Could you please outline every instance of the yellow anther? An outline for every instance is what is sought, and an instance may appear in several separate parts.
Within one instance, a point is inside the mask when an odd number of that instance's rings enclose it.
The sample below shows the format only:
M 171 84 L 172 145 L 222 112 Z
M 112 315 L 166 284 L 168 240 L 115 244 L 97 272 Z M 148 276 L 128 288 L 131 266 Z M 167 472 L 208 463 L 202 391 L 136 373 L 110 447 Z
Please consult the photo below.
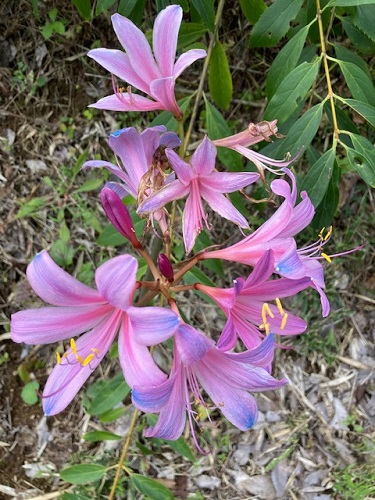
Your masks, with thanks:
M 321 253 L 321 255 L 327 262 L 331 263 L 332 261 L 330 257 L 326 254 L 325 253 Z
M 99 350 L 95 348 L 91 348 L 91 350 L 94 354 L 98 354 L 101 352 Z
M 57 351 L 56 354 L 56 359 L 58 364 L 61 364 L 61 357 L 59 353 Z
M 66 352 L 63 354 L 63 358 L 68 358 L 68 352 Z
M 324 241 L 326 241 L 331 235 L 333 230 L 333 226 L 330 226 L 329 230 L 327 232 L 326 236 L 324 237 Z
M 81 357 L 83 356 L 77 355 L 76 354 L 76 359 L 80 364 L 84 366 L 84 362 L 85 360 Z
M 76 345 L 74 340 L 73 337 L 70 341 L 70 346 L 72 351 L 75 356 L 77 353 Z
M 277 298 L 275 299 L 277 307 L 281 315 L 284 316 L 285 313 L 282 306 L 281 302 L 279 298 Z
M 323 234 L 325 230 L 325 227 L 323 227 L 319 233 L 319 238 L 323 239 Z
M 265 325 L 265 332 L 267 336 L 270 334 L 270 325 L 271 324 L 267 323 Z
M 283 316 L 280 328 L 282 331 L 285 327 L 287 322 L 288 316 L 288 315 L 286 312 Z
M 274 318 L 274 315 L 271 310 L 268 304 L 266 303 L 263 305 L 268 315 L 272 318 Z
M 94 358 L 95 357 L 94 354 L 91 354 L 89 355 L 85 358 L 83 362 L 83 366 L 87 366 Z

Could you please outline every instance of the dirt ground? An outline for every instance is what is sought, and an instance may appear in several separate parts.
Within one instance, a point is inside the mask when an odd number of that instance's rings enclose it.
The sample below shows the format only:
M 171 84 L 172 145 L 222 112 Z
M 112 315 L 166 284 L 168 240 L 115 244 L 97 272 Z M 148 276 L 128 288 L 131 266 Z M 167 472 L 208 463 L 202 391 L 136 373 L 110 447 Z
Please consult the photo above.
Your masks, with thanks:
M 102 428 L 102 424 L 85 413 L 81 395 L 60 415 L 46 419 L 39 404 L 27 405 L 20 395 L 26 380 L 36 379 L 43 385 L 54 363 L 54 346 L 26 346 L 12 343 L 9 334 L 9 317 L 15 311 L 40 304 L 31 291 L 25 278 L 26 266 L 37 252 L 52 245 L 68 227 L 68 249 L 64 246 L 62 258 L 69 260 L 69 251 L 73 252 L 70 269 L 75 273 L 82 271 L 82 262 L 90 262 L 94 269 L 105 251 L 94 244 L 104 219 L 98 200 L 98 190 L 77 193 L 77 189 L 92 176 L 84 173 L 74 176 L 70 173 L 84 152 L 89 158 L 106 152 L 105 139 L 110 131 L 132 123 L 133 118 L 102 112 L 87 113 L 87 105 L 108 93 L 111 87 L 110 78 L 85 56 L 96 39 L 103 46 L 116 46 L 109 20 L 103 15 L 84 27 L 73 5 L 63 1 L 39 2 L 40 20 L 36 19 L 29 1 L 11 0 L 0 5 L 0 320 L 0 499 L 57 498 L 61 491 L 77 492 L 59 479 L 57 472 L 83 455 L 115 462 L 122 446 L 116 442 L 112 448 L 82 441 L 82 435 L 89 430 Z M 164 445 L 156 455 L 139 457 L 139 449 L 133 446 L 130 459 L 134 469 L 160 479 L 181 499 L 196 493 L 196 498 L 266 499 L 284 498 L 314 500 L 375 498 L 375 444 L 375 295 L 373 229 L 375 207 L 373 194 L 354 174 L 342 179 L 340 211 L 334 225 L 337 245 L 357 246 L 367 241 L 366 247 L 355 255 L 335 260 L 327 269 L 328 293 L 332 302 L 332 315 L 321 321 L 318 300 L 312 295 L 294 303 L 310 322 L 309 333 L 302 338 L 288 342 L 294 349 L 277 351 L 276 376 L 285 376 L 291 382 L 279 392 L 258 395 L 260 418 L 252 431 L 241 433 L 219 419 L 202 427 L 212 433 L 212 453 L 192 464 Z M 67 20 L 65 34 L 44 39 L 39 28 L 46 23 L 48 12 L 56 6 L 59 19 Z M 217 309 L 205 304 L 195 311 L 195 316 L 220 325 Z M 132 408 L 125 402 L 127 409 L 122 418 L 104 429 L 126 434 Z M 116 360 L 108 360 L 95 379 L 116 373 L 118 369 Z M 257 120 L 262 109 L 254 108 L 254 117 L 238 117 L 239 123 Z M 95 492 L 85 491 L 89 498 L 106 498 L 104 488 Z M 234 85 L 241 86 L 242 80 L 237 76 Z M 18 211 L 26 204 L 24 215 Z

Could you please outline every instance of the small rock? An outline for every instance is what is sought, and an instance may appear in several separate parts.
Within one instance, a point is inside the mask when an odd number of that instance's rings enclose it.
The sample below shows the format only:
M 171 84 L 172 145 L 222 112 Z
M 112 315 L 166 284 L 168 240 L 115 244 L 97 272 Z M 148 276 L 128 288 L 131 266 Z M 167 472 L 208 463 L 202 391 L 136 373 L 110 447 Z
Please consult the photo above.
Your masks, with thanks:
M 246 480 L 242 482 L 241 487 L 247 489 L 245 490 L 251 494 L 256 495 L 261 500 L 275 500 L 276 494 L 271 478 L 267 476 L 256 475 L 251 477 L 249 475 Z
M 348 425 L 344 422 L 346 421 L 348 417 L 348 413 L 346 409 L 339 399 L 334 397 L 333 401 L 335 412 L 334 416 L 329 425 L 335 429 L 339 429 L 348 430 Z
M 266 420 L 271 423 L 277 422 L 281 420 L 280 412 L 276 411 L 271 411 L 271 410 L 266 412 Z
M 45 162 L 41 160 L 26 160 L 26 164 L 29 169 L 34 173 L 45 170 L 47 170 L 47 166 Z
M 194 480 L 199 488 L 204 488 L 212 490 L 219 488 L 221 483 L 219 478 L 206 475 L 202 475 L 198 477 Z
M 249 445 L 239 445 L 238 449 L 233 453 L 233 457 L 232 457 L 234 462 L 241 466 L 243 466 L 248 463 L 251 450 L 251 446 Z

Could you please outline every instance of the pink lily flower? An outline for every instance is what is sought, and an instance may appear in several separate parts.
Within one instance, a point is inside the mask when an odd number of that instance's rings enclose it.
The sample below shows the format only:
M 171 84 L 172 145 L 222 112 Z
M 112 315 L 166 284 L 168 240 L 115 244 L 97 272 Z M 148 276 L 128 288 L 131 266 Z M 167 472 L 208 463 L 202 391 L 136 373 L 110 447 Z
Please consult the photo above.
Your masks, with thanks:
M 269 280 L 274 271 L 274 259 L 272 250 L 267 250 L 254 267 L 253 271 L 247 279 L 237 278 L 234 282 L 234 287 L 229 289 L 217 288 L 196 283 L 196 289 L 204 293 L 213 299 L 223 311 L 227 317 L 227 321 L 217 345 L 219 349 L 226 351 L 235 347 L 237 336 L 238 335 L 248 350 L 259 345 L 260 339 L 271 332 L 278 335 L 294 335 L 302 333 L 306 330 L 307 326 L 306 322 L 300 318 L 283 309 L 280 299 L 285 297 L 292 296 L 311 285 L 311 279 L 307 277 L 295 280 L 285 278 Z M 267 303 L 275 300 L 277 305 Z
M 189 325 L 181 324 L 175 335 L 175 357 L 169 379 L 158 386 L 134 386 L 132 393 L 133 405 L 145 412 L 160 412 L 159 419 L 155 426 L 145 430 L 145 436 L 174 440 L 179 438 L 185 426 L 187 412 L 196 447 L 203 453 L 197 442 L 193 427 L 193 420 L 198 421 L 199 417 L 192 408 L 194 404 L 191 400 L 190 392 L 197 406 L 202 405 L 208 409 L 199 386 L 206 392 L 214 404 L 233 425 L 244 431 L 250 429 L 257 420 L 257 407 L 256 400 L 248 391 L 256 392 L 277 389 L 288 382 L 284 379 L 278 381 L 269 374 L 268 368 L 272 361 L 274 351 L 272 334 L 267 337 L 257 348 L 240 353 L 227 353 L 215 348 L 214 342 Z
M 98 268 L 95 275 L 97 290 L 84 285 L 55 264 L 45 250 L 36 256 L 27 269 L 27 277 L 36 294 L 53 307 L 45 307 L 17 312 L 11 317 L 11 336 L 13 341 L 31 344 L 42 344 L 56 342 L 81 335 L 77 341 L 71 340 L 70 347 L 62 357 L 57 353 L 57 363 L 47 381 L 43 394 L 43 408 L 46 415 L 54 415 L 64 410 L 105 355 L 118 334 L 119 357 L 126 381 L 131 387 L 135 385 L 157 385 L 165 381 L 166 376 L 155 364 L 147 347 L 162 342 L 173 335 L 179 323 L 179 318 L 174 312 L 160 307 L 148 307 L 138 308 L 131 305 L 132 298 L 136 285 L 137 260 L 129 255 L 123 255 L 110 259 Z
M 292 180 L 292 190 L 286 180 L 276 179 L 271 184 L 271 190 L 286 199 L 271 217 L 253 233 L 237 243 L 227 248 L 206 252 L 201 255 L 199 259 L 215 258 L 237 262 L 253 266 L 260 260 L 266 250 L 272 249 L 275 262 L 275 271 L 285 278 L 296 280 L 306 277 L 311 278 L 310 286 L 317 290 L 320 295 L 322 307 L 322 313 L 324 317 L 328 315 L 330 308 L 328 300 L 324 292 L 325 285 L 323 267 L 319 261 L 324 258 L 315 255 L 318 248 L 322 246 L 321 238 L 318 243 L 305 248 L 298 249 L 294 237 L 298 233 L 303 229 L 308 226 L 314 216 L 315 210 L 306 192 L 301 192 L 302 201 L 295 206 L 297 194 L 295 179 L 291 171 L 285 168 L 285 171 Z M 306 255 L 311 249 L 311 255 Z
M 101 99 L 91 106 L 96 108 L 117 111 L 137 111 L 168 110 L 177 118 L 182 118 L 182 113 L 176 101 L 174 90 L 175 86 L 175 81 L 184 70 L 197 60 L 206 57 L 206 51 L 201 49 L 190 50 L 180 56 L 175 64 L 175 57 L 177 46 L 177 40 L 183 13 L 182 8 L 177 5 L 170 5 L 161 11 L 155 20 L 153 32 L 153 54 L 145 36 L 139 28 L 128 19 L 118 14 L 112 16 L 113 27 L 120 42 L 126 52 L 114 49 L 99 48 L 89 51 L 88 55 L 110 72 L 137 89 L 148 95 L 151 99 L 132 93 L 130 89 L 126 92 L 120 91 Z
M 241 154 L 254 163 L 262 175 L 265 169 L 269 170 L 275 174 L 281 174 L 285 173 L 284 167 L 287 167 L 297 159 L 300 153 L 294 159 L 275 160 L 259 153 L 248 147 L 264 140 L 271 142 L 270 136 L 274 135 L 279 138 L 284 137 L 278 133 L 277 120 L 271 122 L 264 121 L 257 124 L 250 123 L 246 130 L 237 134 L 225 138 L 214 140 L 213 142 L 216 146 L 229 148 Z M 276 169 L 269 167 L 269 165 L 276 167 Z
M 223 194 L 239 190 L 259 179 L 259 174 L 251 172 L 229 173 L 215 171 L 216 148 L 206 136 L 187 164 L 172 149 L 166 149 L 166 154 L 170 163 L 178 178 L 166 185 L 160 190 L 142 202 L 137 210 L 140 215 L 155 212 L 171 201 L 182 198 L 188 194 L 183 214 L 183 235 L 186 252 L 189 253 L 193 248 L 196 238 L 203 228 L 202 218 L 208 228 L 208 223 L 202 202 L 202 197 L 212 209 L 220 215 L 243 228 L 249 228 L 248 223 L 242 215 Z

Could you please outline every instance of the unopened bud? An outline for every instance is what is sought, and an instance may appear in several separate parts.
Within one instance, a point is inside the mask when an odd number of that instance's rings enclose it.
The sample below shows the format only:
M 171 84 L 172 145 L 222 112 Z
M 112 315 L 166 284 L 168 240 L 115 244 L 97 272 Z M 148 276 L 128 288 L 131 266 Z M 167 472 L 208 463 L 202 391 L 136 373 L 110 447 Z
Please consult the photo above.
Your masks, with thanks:
M 132 220 L 129 212 L 119 196 L 109 187 L 104 187 L 101 192 L 101 202 L 104 210 L 109 220 L 119 233 L 126 237 L 135 248 L 140 248 L 141 244 L 137 238 L 135 232 Z
M 158 265 L 161 272 L 166 279 L 171 283 L 173 283 L 174 279 L 174 273 L 173 268 L 170 262 L 170 261 L 166 255 L 162 253 L 162 254 L 159 255 L 158 260 Z

